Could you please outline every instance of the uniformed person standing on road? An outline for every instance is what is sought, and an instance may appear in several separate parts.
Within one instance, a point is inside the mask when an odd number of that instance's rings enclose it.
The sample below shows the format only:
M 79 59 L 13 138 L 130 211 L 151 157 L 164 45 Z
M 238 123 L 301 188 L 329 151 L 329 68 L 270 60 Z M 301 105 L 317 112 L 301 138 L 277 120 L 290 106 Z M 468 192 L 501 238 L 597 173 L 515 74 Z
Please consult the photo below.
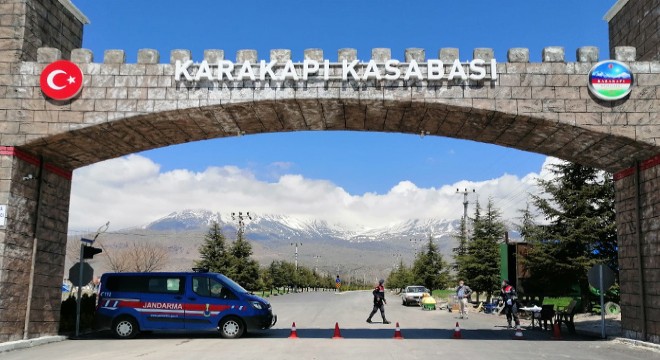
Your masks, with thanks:
M 384 284 L 384 280 L 382 278 L 372 293 L 374 297 L 373 300 L 373 309 L 366 321 L 369 323 L 373 323 L 371 319 L 376 312 L 380 309 L 381 316 L 383 320 L 383 324 L 390 324 L 390 322 L 386 320 L 384 306 L 386 303 L 385 296 L 385 292 L 383 284 Z
M 504 304 L 504 311 L 507 317 L 508 329 L 512 328 L 512 317 L 515 322 L 516 327 L 520 325 L 520 322 L 518 314 L 518 303 L 517 294 L 515 288 L 509 284 L 508 280 L 502 280 L 501 297 Z

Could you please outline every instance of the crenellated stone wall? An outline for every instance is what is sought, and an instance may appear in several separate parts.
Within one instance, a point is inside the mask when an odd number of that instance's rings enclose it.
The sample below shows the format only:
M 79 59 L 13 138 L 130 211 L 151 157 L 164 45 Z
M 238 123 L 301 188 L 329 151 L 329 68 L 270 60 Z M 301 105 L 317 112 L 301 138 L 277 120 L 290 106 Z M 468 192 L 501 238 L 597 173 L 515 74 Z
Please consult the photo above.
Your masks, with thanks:
M 0 99 L 0 204 L 7 204 L 6 226 L 0 229 L 0 342 L 56 334 L 59 318 L 60 286 L 63 272 L 72 170 L 92 163 L 153 148 L 199 140 L 271 132 L 315 130 L 339 130 L 393 132 L 451 137 L 490 143 L 553 156 L 616 173 L 616 203 L 621 265 L 622 319 L 627 336 L 659 342 L 658 228 L 660 127 L 657 121 L 660 107 L 660 64 L 657 57 L 657 43 L 653 35 L 632 35 L 643 40 L 639 59 L 634 47 L 612 46 L 612 57 L 629 64 L 636 79 L 630 95 L 612 103 L 595 98 L 587 89 L 589 69 L 600 59 L 598 48 L 588 47 L 577 49 L 575 62 L 567 62 L 563 47 L 545 47 L 541 63 L 530 63 L 528 48 L 509 49 L 505 62 L 497 63 L 494 72 L 485 65 L 485 79 L 408 79 L 382 80 L 362 77 L 372 64 L 359 62 L 354 68 L 357 78 L 343 78 L 344 64 L 359 59 L 356 49 L 340 49 L 326 70 L 322 49 L 306 49 L 302 59 L 324 62 L 323 69 L 306 80 L 277 79 L 176 81 L 177 63 L 194 59 L 189 50 L 173 50 L 163 64 L 157 50 L 139 50 L 137 64 L 126 64 L 123 50 L 107 50 L 98 63 L 89 50 L 80 49 L 82 26 L 88 20 L 67 0 L 0 0 Z M 43 96 L 38 79 L 46 65 L 63 57 L 79 64 L 85 78 L 81 94 L 67 101 L 56 101 Z M 413 47 L 405 51 L 398 67 L 404 69 L 415 61 L 422 72 L 428 71 L 430 58 L 443 61 L 446 75 L 460 56 L 457 48 L 441 48 L 437 53 Z M 658 0 L 620 0 L 629 5 L 611 25 L 634 23 L 657 28 Z M 255 50 L 238 50 L 235 64 L 247 63 L 250 71 L 259 76 L 263 67 Z M 273 74 L 282 74 L 293 55 L 289 49 L 272 49 Z M 381 66 L 393 57 L 390 48 L 373 48 L 370 59 Z M 225 51 L 211 48 L 194 60 L 217 63 L 225 59 Z M 474 49 L 472 56 L 488 62 L 496 57 L 491 48 Z M 653 4 L 650 20 L 647 11 L 649 3 Z M 191 65 L 194 74 L 200 65 Z M 639 170 L 640 181 L 633 175 Z
M 659 108 L 658 77 L 660 66 L 657 62 L 635 62 L 635 49 L 626 47 L 617 48 L 616 58 L 629 63 L 636 76 L 636 84 L 628 98 L 613 102 L 600 101 L 587 91 L 588 71 L 599 58 L 598 48 L 586 47 L 576 50 L 577 62 L 566 62 L 564 48 L 548 47 L 542 53 L 543 63 L 530 63 L 528 49 L 519 48 L 508 50 L 507 62 L 497 63 L 497 78 L 491 81 L 491 68 L 486 66 L 487 77 L 483 80 L 342 80 L 343 65 L 338 62 L 357 60 L 356 49 L 340 49 L 336 61 L 329 65 L 330 78 L 326 80 L 322 71 L 305 80 L 258 80 L 261 66 L 255 50 L 239 50 L 236 55 L 236 63 L 250 62 L 256 81 L 175 81 L 175 63 L 193 59 L 189 50 L 172 50 L 167 64 L 160 63 L 160 54 L 154 50 L 139 50 L 137 64 L 126 64 L 123 50 L 105 50 L 102 63 L 94 63 L 94 54 L 84 49 L 73 49 L 70 59 L 80 65 L 85 77 L 83 91 L 74 100 L 61 102 L 45 99 L 38 86 L 38 77 L 44 65 L 63 56 L 57 49 L 39 48 L 37 62 L 23 62 L 9 73 L 15 85 L 7 86 L 6 113 L 0 113 L 0 119 L 10 131 L 0 134 L 0 145 L 21 147 L 28 152 L 42 155 L 68 170 L 135 151 L 200 139 L 274 131 L 340 129 L 418 133 L 473 139 L 555 156 L 616 172 L 635 159 L 653 157 L 660 135 L 660 128 L 652 120 L 652 114 Z M 422 73 L 428 70 L 425 49 L 408 49 L 403 56 L 404 61 L 418 61 Z M 271 50 L 270 60 L 279 62 L 272 70 L 278 75 L 292 55 L 290 49 Z M 437 58 L 445 63 L 445 73 L 449 73 L 453 60 L 459 58 L 458 49 L 447 48 L 438 50 Z M 390 48 L 372 50 L 372 59 L 380 63 L 391 58 Z M 222 50 L 205 50 L 203 59 L 215 63 L 226 56 Z M 489 60 L 495 57 L 492 49 L 474 49 L 473 57 Z M 320 49 L 308 49 L 303 58 L 321 60 L 325 57 Z M 158 140 L 140 130 L 146 121 Z M 354 69 L 360 77 L 369 65 L 361 62 Z M 116 137 L 98 136 L 111 128 Z M 402 61 L 399 66 L 404 70 L 407 63 Z

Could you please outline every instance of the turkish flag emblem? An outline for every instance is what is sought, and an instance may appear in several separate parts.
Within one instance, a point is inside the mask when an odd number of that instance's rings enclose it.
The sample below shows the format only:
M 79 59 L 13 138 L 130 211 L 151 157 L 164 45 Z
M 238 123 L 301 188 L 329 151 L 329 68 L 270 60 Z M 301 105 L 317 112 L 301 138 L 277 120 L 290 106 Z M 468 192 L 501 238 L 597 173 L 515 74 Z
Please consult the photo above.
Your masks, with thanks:
M 82 88 L 83 80 L 83 75 L 81 70 L 75 63 L 65 60 L 58 60 L 46 66 L 43 70 L 40 77 L 40 86 L 42 91 L 46 96 L 55 100 L 68 100 L 78 95 Z

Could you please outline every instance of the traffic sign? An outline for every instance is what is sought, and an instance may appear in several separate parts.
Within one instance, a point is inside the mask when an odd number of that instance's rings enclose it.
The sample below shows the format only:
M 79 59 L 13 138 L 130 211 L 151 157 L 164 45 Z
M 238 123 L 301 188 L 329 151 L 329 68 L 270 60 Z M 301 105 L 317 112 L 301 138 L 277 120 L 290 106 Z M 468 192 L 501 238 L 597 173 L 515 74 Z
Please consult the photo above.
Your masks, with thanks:
M 94 255 L 95 255 L 102 252 L 102 250 L 101 248 L 97 248 L 90 246 L 83 246 L 83 259 L 92 259 Z
M 87 263 L 83 263 L 82 272 L 82 278 L 80 278 L 80 261 L 72 266 L 69 270 L 69 279 L 74 286 L 83 286 L 87 284 L 92 280 L 93 276 L 93 268 Z
M 597 264 L 592 267 L 588 272 L 588 278 L 589 284 L 593 287 L 597 289 L 602 293 L 603 289 L 601 289 L 601 283 L 599 279 L 600 270 L 602 267 L 602 286 L 604 289 L 606 291 L 614 284 L 615 280 L 615 274 L 608 266 L 601 264 Z

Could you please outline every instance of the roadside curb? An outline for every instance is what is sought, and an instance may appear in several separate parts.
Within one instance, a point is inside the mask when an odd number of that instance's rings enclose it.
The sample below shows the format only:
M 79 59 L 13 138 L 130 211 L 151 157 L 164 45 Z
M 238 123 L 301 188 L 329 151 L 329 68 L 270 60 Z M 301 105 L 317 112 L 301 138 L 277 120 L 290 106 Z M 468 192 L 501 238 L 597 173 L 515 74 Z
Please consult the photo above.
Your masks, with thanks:
M 656 344 L 654 343 L 637 340 L 627 338 L 617 337 L 611 337 L 612 340 L 633 346 L 637 346 L 642 347 L 647 349 L 651 349 L 656 351 L 660 351 L 660 344 Z
M 23 349 L 46 344 L 63 341 L 68 338 L 65 336 L 47 336 L 43 337 L 25 340 L 20 340 L 2 343 L 0 343 L 0 353 L 16 350 Z

